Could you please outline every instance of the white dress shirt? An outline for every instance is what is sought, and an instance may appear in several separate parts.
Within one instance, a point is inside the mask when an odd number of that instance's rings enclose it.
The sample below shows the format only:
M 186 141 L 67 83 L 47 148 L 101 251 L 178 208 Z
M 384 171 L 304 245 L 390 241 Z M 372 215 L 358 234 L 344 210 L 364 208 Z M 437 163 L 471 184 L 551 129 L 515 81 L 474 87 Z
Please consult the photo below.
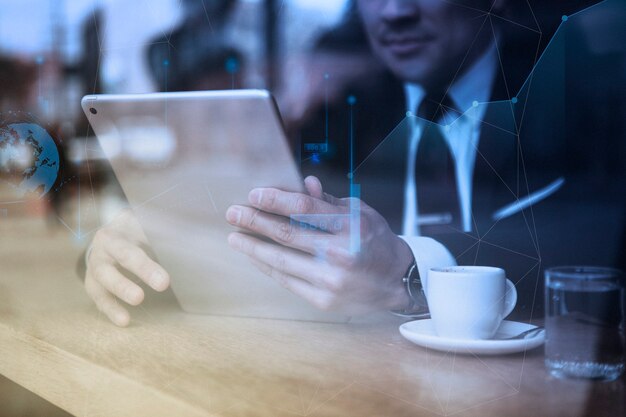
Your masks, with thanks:
M 497 52 L 494 45 L 483 54 L 465 74 L 452 84 L 449 95 L 459 110 L 464 111 L 464 115 L 457 117 L 447 113 L 437 121 L 442 134 L 450 150 L 455 167 L 457 188 L 461 217 L 461 227 L 464 232 L 472 232 L 472 181 L 481 125 L 490 95 L 497 64 Z M 403 235 L 410 236 L 420 235 L 420 224 L 431 224 L 446 221 L 440 216 L 419 216 L 416 188 L 420 185 L 415 183 L 415 160 L 424 125 L 428 122 L 415 116 L 409 116 L 412 132 L 410 140 L 405 186 L 405 200 L 403 222 Z M 426 93 L 421 86 L 414 84 L 405 84 L 408 112 L 416 112 Z
M 442 134 L 451 151 L 452 158 L 454 162 L 461 217 L 461 225 L 464 231 L 468 232 L 472 230 L 472 183 L 476 154 L 480 133 L 481 122 L 486 110 L 486 104 L 489 100 L 498 62 L 497 51 L 494 44 L 473 64 L 465 74 L 452 84 L 449 95 L 459 110 L 465 113 L 455 120 L 447 115 L 438 120 Z M 444 220 L 435 216 L 420 216 L 418 210 L 415 177 L 415 159 L 425 121 L 413 115 L 409 115 L 411 130 L 405 186 L 405 199 L 403 221 L 403 233 L 401 237 L 409 246 L 413 252 L 426 293 L 428 286 L 428 270 L 433 267 L 456 266 L 456 260 L 444 245 L 431 238 L 420 236 L 420 225 Z M 415 84 L 405 84 L 408 111 L 412 114 L 418 109 L 427 92 L 420 86 Z

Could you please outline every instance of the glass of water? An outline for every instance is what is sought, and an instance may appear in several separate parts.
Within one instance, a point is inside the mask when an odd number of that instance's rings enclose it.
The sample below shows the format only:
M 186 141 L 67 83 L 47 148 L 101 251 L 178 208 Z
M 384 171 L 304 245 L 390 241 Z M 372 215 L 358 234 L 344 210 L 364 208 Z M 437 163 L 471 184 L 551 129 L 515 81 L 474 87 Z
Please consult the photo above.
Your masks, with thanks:
M 545 271 L 546 332 L 545 363 L 551 374 L 558 377 L 585 378 L 604 380 L 615 380 L 624 372 L 625 362 L 624 317 L 624 276 L 621 271 L 610 268 L 584 267 L 562 267 L 552 268 Z

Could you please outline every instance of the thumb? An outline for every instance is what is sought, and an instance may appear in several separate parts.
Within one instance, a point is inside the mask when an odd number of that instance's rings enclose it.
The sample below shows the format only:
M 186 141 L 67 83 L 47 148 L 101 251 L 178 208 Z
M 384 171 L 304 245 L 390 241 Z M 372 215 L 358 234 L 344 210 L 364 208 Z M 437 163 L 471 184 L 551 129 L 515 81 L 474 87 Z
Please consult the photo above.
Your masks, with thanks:
M 306 189 L 310 196 L 315 198 L 324 200 L 324 195 L 322 185 L 318 178 L 314 176 L 309 176 L 305 178 L 304 183 Z
M 310 196 L 323 200 L 330 204 L 335 205 L 344 205 L 341 200 L 329 194 L 324 192 L 322 185 L 318 178 L 314 176 L 307 176 L 304 181 L 305 187 Z

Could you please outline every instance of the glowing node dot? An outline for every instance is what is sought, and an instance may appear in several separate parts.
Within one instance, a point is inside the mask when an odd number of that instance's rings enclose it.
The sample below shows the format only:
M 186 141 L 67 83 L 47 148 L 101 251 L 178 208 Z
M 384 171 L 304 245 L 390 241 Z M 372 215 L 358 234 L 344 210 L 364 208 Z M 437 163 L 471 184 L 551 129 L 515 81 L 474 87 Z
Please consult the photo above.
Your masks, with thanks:
M 412 117 L 413 115 L 411 111 L 407 111 L 406 114 L 407 117 Z
M 348 179 L 352 179 L 353 177 L 353 173 L 348 173 L 347 176 Z
M 239 61 L 234 57 L 229 57 L 225 62 L 225 70 L 230 74 L 234 74 L 238 72 L 239 70 Z
M 563 15 L 561 19 L 562 19 L 563 23 L 564 22 L 568 20 L 568 16 L 567 15 Z
M 329 79 L 329 75 L 327 72 L 325 75 L 324 73 L 324 78 L 327 79 Z
M 356 102 L 356 97 L 352 95 L 350 95 L 349 97 L 348 95 L 347 101 L 349 105 L 354 105 Z
M 472 104 L 473 107 L 478 107 L 479 104 L 478 101 L 473 101 Z
M 164 60 L 163 63 L 164 66 L 169 66 L 169 60 Z
M 517 97 L 513 97 L 511 100 L 512 103 L 514 104 L 518 102 L 518 101 Z

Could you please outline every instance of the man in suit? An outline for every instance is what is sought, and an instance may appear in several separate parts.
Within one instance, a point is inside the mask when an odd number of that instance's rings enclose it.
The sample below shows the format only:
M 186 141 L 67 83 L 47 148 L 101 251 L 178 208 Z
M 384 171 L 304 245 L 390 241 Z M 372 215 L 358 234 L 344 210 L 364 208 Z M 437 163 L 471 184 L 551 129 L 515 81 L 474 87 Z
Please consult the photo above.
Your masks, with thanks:
M 507 33 L 492 22 L 507 21 L 507 1 L 360 0 L 357 5 L 372 49 L 399 81 L 390 81 L 391 87 L 404 93 L 404 103 L 374 103 L 410 113 L 382 142 L 360 142 L 352 149 L 347 138 L 356 131 L 334 138 L 336 151 L 331 160 L 322 157 L 322 165 L 348 163 L 351 184 L 360 183 L 362 199 L 338 199 L 324 192 L 320 181 L 312 176 L 305 179 L 306 194 L 289 193 L 274 189 L 251 190 L 248 206 L 232 206 L 227 213 L 227 222 L 281 243 L 280 247 L 245 233 L 233 233 L 228 240 L 233 248 L 247 254 L 262 271 L 319 308 L 340 310 L 351 314 L 381 309 L 423 311 L 424 301 L 407 293 L 404 278 L 427 277 L 428 268 L 458 263 L 502 266 L 519 288 L 518 315 L 529 316 L 538 313 L 542 267 L 559 263 L 587 263 L 614 264 L 619 260 L 624 226 L 624 195 L 623 166 L 604 172 L 606 151 L 588 159 L 589 142 L 578 140 L 580 129 L 565 123 L 571 107 L 562 101 L 568 79 L 547 76 L 532 83 L 525 81 L 535 63 L 541 38 L 534 49 L 519 48 L 514 31 Z M 86 289 L 98 306 L 118 325 L 128 324 L 129 314 L 115 302 L 112 294 L 133 305 L 143 300 L 143 292 L 114 269 L 118 263 L 159 291 L 168 286 L 168 274 L 123 234 L 108 229 L 96 236 L 88 262 Z M 544 59 L 547 74 L 563 65 L 558 55 Z M 319 230 L 300 234 L 293 218 L 318 226 Z M 595 143 L 611 145 L 617 139 L 608 132 Z M 534 93 L 539 82 L 539 91 L 550 91 L 549 100 Z M 356 114 L 363 96 L 349 104 Z M 304 166 L 303 170 L 322 174 L 319 167 Z M 323 182 L 332 188 L 334 182 L 326 177 Z M 357 130 L 368 125 L 357 123 Z
M 361 199 L 384 218 L 393 232 L 400 234 L 409 246 L 423 278 L 429 266 L 463 264 L 503 266 L 518 288 L 519 302 L 514 316 L 526 318 L 543 314 L 542 284 L 544 267 L 562 264 L 581 264 L 619 265 L 624 249 L 620 241 L 625 225 L 625 199 L 623 129 L 597 126 L 604 134 L 581 135 L 599 109 L 590 109 L 586 119 L 571 117 L 582 107 L 589 107 L 582 96 L 571 102 L 581 79 L 599 84 L 577 68 L 597 58 L 584 54 L 584 42 L 565 42 L 577 32 L 577 23 L 562 27 L 540 62 L 536 61 L 546 41 L 511 18 L 519 18 L 506 1 L 357 1 L 372 50 L 403 84 L 406 110 L 410 113 L 380 144 L 360 143 L 345 154 L 360 161 L 347 170 L 361 187 Z M 366 244 L 361 253 L 346 261 L 356 268 L 327 269 L 301 259 L 302 253 L 275 250 L 248 236 L 234 235 L 233 246 L 254 258 L 263 270 L 316 305 L 344 309 L 363 286 L 379 290 L 382 299 L 391 300 L 381 288 L 399 287 L 399 268 L 381 278 L 381 270 L 362 260 L 384 259 L 387 267 L 403 264 L 398 247 L 393 254 L 370 251 Z M 267 236 L 312 257 L 319 256 L 319 243 L 307 245 L 286 223 L 269 219 L 262 226 L 254 212 L 239 206 L 228 221 Z M 268 189 L 270 202 L 251 201 L 254 208 L 270 214 L 302 214 L 291 204 L 299 198 Z M 608 119 L 620 124 L 620 109 L 601 102 Z M 333 213 L 333 207 L 299 202 L 312 212 Z M 553 13 L 547 26 L 555 27 L 566 18 Z M 336 154 L 330 157 L 331 165 L 342 159 L 341 144 L 336 144 Z M 309 163 L 303 170 L 320 174 L 320 169 Z M 371 307 L 386 305 L 364 297 Z M 306 271 L 298 269 L 296 259 L 304 263 Z M 390 230 L 376 231 L 386 239 Z M 384 102 L 385 107 L 397 108 L 396 103 Z M 600 145 L 602 151 L 590 152 L 590 148 Z M 327 281 L 315 275 L 329 275 Z M 322 256 L 333 253 L 332 246 Z M 346 262 L 329 257 L 330 262 Z M 323 183 L 333 184 L 329 176 Z M 314 185 L 312 195 L 320 191 Z

